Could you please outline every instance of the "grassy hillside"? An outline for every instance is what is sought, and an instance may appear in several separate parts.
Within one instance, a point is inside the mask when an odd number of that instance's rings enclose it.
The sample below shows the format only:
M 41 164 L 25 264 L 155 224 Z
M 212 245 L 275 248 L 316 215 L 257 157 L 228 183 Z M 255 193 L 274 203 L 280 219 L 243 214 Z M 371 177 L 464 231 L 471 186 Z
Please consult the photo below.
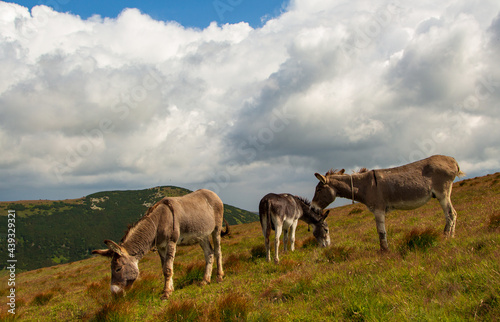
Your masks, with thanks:
M 333 245 L 325 249 L 316 248 L 306 225 L 300 224 L 297 230 L 297 248 L 295 252 L 281 255 L 281 264 L 267 263 L 263 257 L 263 238 L 258 222 L 234 226 L 231 235 L 223 240 L 222 247 L 226 276 L 224 282 L 201 286 L 197 285 L 202 276 L 203 256 L 200 246 L 179 247 L 174 266 L 174 282 L 176 289 L 168 301 L 160 301 L 163 278 L 157 253 L 150 253 L 140 262 L 141 276 L 127 296 L 118 300 L 112 300 L 109 291 L 110 269 L 108 259 L 97 257 L 71 263 L 19 274 L 16 278 L 16 318 L 20 320 L 67 321 L 152 321 L 161 320 L 184 321 L 307 321 L 311 320 L 376 321 L 435 321 L 496 321 L 500 314 L 500 174 L 461 181 L 455 184 L 452 200 L 458 213 L 458 219 L 455 238 L 446 240 L 442 236 L 445 220 L 438 202 L 433 200 L 420 209 L 405 212 L 397 211 L 390 213 L 386 220 L 390 250 L 387 254 L 378 252 L 379 245 L 373 217 L 363 205 L 358 204 L 335 208 L 328 218 Z M 7 277 L 2 277 L 1 297 L 5 299 L 8 294 L 6 290 Z M 7 305 L 1 305 L 0 319 L 8 319 Z
M 187 189 L 171 186 L 166 186 L 140 190 L 99 192 L 80 199 L 57 201 L 41 200 L 37 201 L 7 202 L 0 203 L 0 216 L 2 227 L 7 227 L 7 210 L 12 209 L 16 210 L 16 219 L 17 257 L 23 259 L 18 265 L 18 270 L 29 270 L 83 259 L 89 257 L 91 250 L 102 246 L 102 240 L 107 239 L 120 240 L 128 225 L 137 221 L 147 210 L 146 209 L 165 196 L 179 196 L 191 192 Z M 247 211 L 226 205 L 225 216 L 230 225 L 251 222 L 259 219 L 256 215 Z M 0 234 L 0 258 L 7 258 L 7 244 L 5 240 L 6 234 Z

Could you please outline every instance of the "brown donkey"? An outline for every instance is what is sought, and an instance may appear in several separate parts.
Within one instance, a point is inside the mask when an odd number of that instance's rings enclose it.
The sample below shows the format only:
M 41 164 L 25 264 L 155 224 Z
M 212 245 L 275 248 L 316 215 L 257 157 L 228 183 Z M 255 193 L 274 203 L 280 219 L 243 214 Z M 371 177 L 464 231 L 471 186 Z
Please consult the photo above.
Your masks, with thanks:
M 396 209 L 408 210 L 417 208 L 425 204 L 432 198 L 437 198 L 444 212 L 446 220 L 444 231 L 445 236 L 450 237 L 454 236 L 457 213 L 453 207 L 450 199 L 454 178 L 465 175 L 460 169 L 455 159 L 447 156 L 437 155 L 396 168 L 369 170 L 364 169 L 352 175 L 344 174 L 344 170 L 327 172 L 324 176 L 318 173 L 314 174 L 320 181 L 316 187 L 315 193 L 311 206 L 323 209 L 333 202 L 337 196 L 350 199 L 365 204 L 375 216 L 377 231 L 379 235 L 380 247 L 383 252 L 388 250 L 385 225 L 385 216 L 387 212 Z
M 223 221 L 223 204 L 219 197 L 212 191 L 201 189 L 181 197 L 166 197 L 151 207 L 148 211 L 134 226 L 129 229 L 119 244 L 109 240 L 103 241 L 110 249 L 100 250 L 95 250 L 91 253 L 113 258 L 111 264 L 111 291 L 113 295 L 123 295 L 132 285 L 139 275 L 138 263 L 151 248 L 156 245 L 161 260 L 165 281 L 162 298 L 167 299 L 174 290 L 173 281 L 173 264 L 177 245 L 190 245 L 199 243 L 203 249 L 206 263 L 203 284 L 210 282 L 214 257 L 214 250 L 217 267 L 217 280 L 222 281 L 224 274 L 222 264 L 222 258 L 220 242 L 220 237 L 229 233 L 229 227 L 226 221 L 226 231 L 222 233 Z M 213 240 L 214 248 L 210 242 L 210 235 Z

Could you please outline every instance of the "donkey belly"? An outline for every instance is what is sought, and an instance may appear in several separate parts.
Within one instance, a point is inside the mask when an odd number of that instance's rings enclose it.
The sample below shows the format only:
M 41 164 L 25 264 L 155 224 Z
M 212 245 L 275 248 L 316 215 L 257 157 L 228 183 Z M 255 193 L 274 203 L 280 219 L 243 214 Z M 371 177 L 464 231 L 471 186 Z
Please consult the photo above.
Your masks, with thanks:
M 422 196 L 414 195 L 413 197 L 406 200 L 402 200 L 396 201 L 390 204 L 390 209 L 410 210 L 418 208 L 422 206 L 428 202 L 431 199 L 432 195 L 428 194 L 430 195 L 420 195 Z
M 210 236 L 215 229 L 216 225 L 213 215 L 208 211 L 204 209 L 200 209 L 191 213 L 183 216 L 179 216 L 179 237 L 177 241 L 177 245 L 191 245 L 199 243 L 208 236 Z
M 178 240 L 177 241 L 177 245 L 182 246 L 188 246 L 200 243 L 200 241 L 204 239 L 206 236 L 210 234 L 209 232 L 208 234 L 202 233 L 184 233 L 180 235 Z
M 298 219 L 292 218 L 286 218 L 283 222 L 283 228 L 284 230 L 288 230 Z
M 179 237 L 177 241 L 177 245 L 184 246 L 193 245 L 199 243 L 203 240 L 208 236 L 210 236 L 215 229 L 215 224 L 213 219 L 207 218 L 209 219 L 202 220 L 195 222 L 190 221 L 181 225 Z

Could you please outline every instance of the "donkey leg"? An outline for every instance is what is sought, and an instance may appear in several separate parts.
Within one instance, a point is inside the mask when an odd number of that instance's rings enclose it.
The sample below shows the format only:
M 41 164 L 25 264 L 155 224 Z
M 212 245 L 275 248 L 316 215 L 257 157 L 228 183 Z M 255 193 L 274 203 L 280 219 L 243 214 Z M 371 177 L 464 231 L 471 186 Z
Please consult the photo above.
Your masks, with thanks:
M 295 234 L 298 223 L 298 220 L 292 224 L 292 225 L 290 229 L 290 247 L 291 251 L 294 251 L 295 249 Z
M 282 231 L 282 226 L 280 225 L 276 225 L 275 230 L 275 252 L 274 261 L 276 264 L 279 263 L 279 257 L 278 252 L 279 254 L 279 249 L 280 239 Z
M 380 248 L 382 252 L 390 251 L 389 250 L 387 240 L 385 225 L 385 211 L 381 210 L 374 212 L 376 224 L 377 231 L 379 236 Z
M 171 294 L 174 290 L 173 279 L 173 265 L 176 249 L 176 242 L 170 241 L 165 248 L 157 248 L 161 259 L 163 272 L 165 281 L 164 286 L 162 297 L 164 300 L 168 299 Z
M 268 229 L 264 228 L 265 230 L 264 235 L 265 239 L 266 257 L 267 261 L 269 262 L 271 261 L 270 246 L 270 237 L 271 229 Z
M 217 282 L 222 282 L 224 275 L 224 273 L 222 263 L 221 241 L 221 239 L 220 232 L 221 231 L 217 230 L 211 235 L 213 236 L 214 248 L 215 256 L 217 267 Z
M 288 242 L 289 232 L 289 228 L 287 229 L 284 228 L 283 231 L 283 238 L 284 248 L 284 252 L 285 254 L 288 250 Z
M 202 282 L 201 283 L 202 285 L 209 284 L 211 280 L 211 276 L 213 264 L 214 256 L 214 252 L 209 239 L 207 235 L 206 237 L 201 240 L 200 244 L 203 250 L 205 257 L 205 261 L 206 261 L 204 277 Z
M 457 214 L 451 202 L 452 181 L 448 183 L 443 185 L 441 189 L 434 189 L 434 194 L 435 192 L 436 197 L 439 201 L 444 213 L 446 221 L 446 224 L 444 229 L 444 233 L 445 237 L 454 237 Z
M 457 214 L 453 206 L 449 197 L 440 200 L 440 203 L 442 208 L 445 215 L 446 223 L 444 230 L 444 235 L 447 237 L 454 237 Z

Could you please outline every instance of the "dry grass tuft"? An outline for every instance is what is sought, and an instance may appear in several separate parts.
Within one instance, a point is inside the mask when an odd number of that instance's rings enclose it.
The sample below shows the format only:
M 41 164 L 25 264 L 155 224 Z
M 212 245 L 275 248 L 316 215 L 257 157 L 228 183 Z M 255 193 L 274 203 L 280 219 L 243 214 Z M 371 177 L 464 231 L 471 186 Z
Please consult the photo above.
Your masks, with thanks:
M 496 213 L 498 214 L 491 214 L 489 218 L 488 229 L 492 231 L 497 230 L 499 227 L 500 229 L 500 213 Z
M 226 273 L 238 273 L 242 270 L 243 270 L 245 266 L 251 257 L 249 257 L 247 252 L 243 253 L 232 253 L 225 257 L 223 267 Z
M 251 255 L 251 258 L 254 260 L 261 258 L 266 258 L 266 251 L 265 246 L 261 244 L 262 245 L 259 245 L 252 247 L 250 251 Z
M 42 293 L 35 295 L 35 296 L 31 302 L 30 305 L 43 306 L 45 305 L 53 298 L 55 294 L 52 292 L 42 292 Z
M 172 321 L 197 321 L 201 320 L 202 314 L 197 305 L 195 300 L 191 299 L 185 300 L 178 300 L 170 301 L 167 308 L 164 313 L 159 315 L 157 320 Z
M 361 207 L 357 207 L 353 208 L 352 210 L 350 210 L 348 214 L 349 214 L 349 215 L 362 213 L 365 210 Z
M 474 313 L 474 320 L 485 321 L 494 321 L 499 318 L 500 314 L 500 299 L 494 295 L 490 295 L 487 299 L 481 300 L 479 305 L 475 308 Z
M 235 293 L 230 293 L 219 299 L 217 306 L 210 314 L 210 321 L 246 321 L 251 308 L 251 302 L 249 297 L 237 292 L 233 292 Z
M 426 251 L 428 248 L 436 246 L 441 235 L 438 231 L 433 228 L 428 227 L 424 229 L 420 228 L 414 228 L 408 233 L 404 236 L 399 247 L 399 251 L 402 256 L 406 255 L 407 251 L 415 251 L 417 250 L 422 251 Z
M 336 262 L 338 263 L 343 262 L 348 260 L 350 255 L 353 251 L 352 248 L 351 248 L 344 246 L 333 246 L 326 248 L 323 253 L 326 258 L 329 262 Z
M 287 294 L 285 294 L 282 290 L 275 288 L 271 287 L 267 289 L 261 294 L 261 297 L 273 303 L 281 303 L 285 302 L 291 298 L 292 297 Z
M 188 264 L 184 269 L 185 273 L 177 280 L 175 286 L 178 290 L 188 286 L 202 281 L 204 276 L 205 266 L 205 262 L 197 261 Z M 179 270 L 176 271 L 180 274 Z
M 310 248 L 317 247 L 318 245 L 318 243 L 315 237 L 314 236 L 310 236 L 306 238 L 302 240 L 301 240 L 297 243 L 296 244 L 296 248 Z
M 104 278 L 100 280 L 102 281 L 97 282 L 93 282 L 87 285 L 86 291 L 90 298 L 92 298 L 98 301 L 98 302 L 109 295 L 109 280 L 108 278 Z
M 117 321 L 124 317 L 125 315 L 129 313 L 130 303 L 125 302 L 122 298 L 117 300 L 113 300 L 106 303 L 102 305 L 102 306 L 91 319 L 93 321 Z

